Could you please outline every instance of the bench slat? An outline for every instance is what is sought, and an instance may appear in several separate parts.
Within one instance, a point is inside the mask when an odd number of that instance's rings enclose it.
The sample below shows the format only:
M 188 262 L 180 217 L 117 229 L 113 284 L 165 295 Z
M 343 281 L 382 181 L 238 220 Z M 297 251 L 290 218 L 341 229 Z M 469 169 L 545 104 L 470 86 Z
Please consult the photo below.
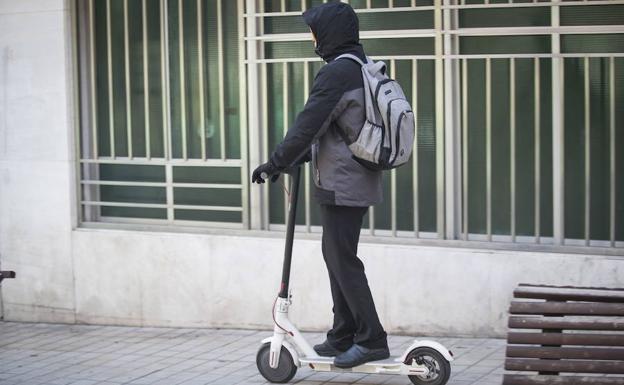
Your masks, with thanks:
M 599 346 L 624 346 L 624 334 L 589 334 L 541 333 L 508 332 L 508 343 L 513 344 L 527 344 L 550 345 L 576 345 Z
M 624 291 L 615 290 L 583 289 L 571 288 L 551 287 L 520 286 L 514 290 L 514 298 L 524 298 L 569 301 L 582 301 L 605 302 L 624 302 Z
M 588 321 L 582 321 L 570 319 L 557 319 L 532 316 L 534 317 L 510 316 L 508 323 L 509 328 L 522 329 L 556 329 L 579 330 L 591 330 L 614 331 L 624 331 L 624 321 L 600 321 L 596 320 Z
M 622 385 L 624 378 L 606 377 L 569 376 L 565 376 L 561 377 L 548 375 L 528 375 L 506 374 L 503 378 L 503 385 Z
M 550 302 L 526 302 L 512 301 L 509 312 L 512 314 L 522 314 L 527 315 L 531 314 L 544 315 L 584 315 L 607 316 L 624 316 L 624 303 L 572 303 Z
M 624 360 L 624 349 L 620 348 L 592 348 L 584 347 L 580 348 L 558 347 L 538 347 L 516 346 L 508 346 L 506 352 L 506 357 L 519 358 L 530 358 L 553 359 L 577 359 L 610 360 Z
M 521 283 L 517 286 L 524 287 L 530 287 L 553 288 L 558 288 L 573 289 L 594 290 L 598 290 L 619 291 L 624 291 L 624 288 L 618 288 L 596 287 L 577 286 L 563 285 L 557 285 L 535 284 L 525 283 Z
M 508 358 L 505 362 L 505 369 L 516 371 L 539 371 L 577 373 L 591 373 L 614 374 L 624 374 L 624 361 L 601 361 L 579 360 L 546 360 L 524 359 Z

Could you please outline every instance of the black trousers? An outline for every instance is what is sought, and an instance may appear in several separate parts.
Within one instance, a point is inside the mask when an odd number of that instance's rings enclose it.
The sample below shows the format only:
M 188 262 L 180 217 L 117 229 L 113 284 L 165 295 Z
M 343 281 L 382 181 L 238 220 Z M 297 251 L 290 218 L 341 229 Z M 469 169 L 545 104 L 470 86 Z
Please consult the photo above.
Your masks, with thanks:
M 362 220 L 368 208 L 364 207 L 353 207 L 326 205 L 320 205 L 321 218 L 323 230 L 322 239 L 322 251 L 329 274 L 333 304 L 334 319 L 332 328 L 327 334 L 328 341 L 335 347 L 341 350 L 346 350 L 354 343 L 369 348 L 387 348 L 387 336 L 379 320 L 366 276 L 363 263 L 357 256 L 357 251 Z

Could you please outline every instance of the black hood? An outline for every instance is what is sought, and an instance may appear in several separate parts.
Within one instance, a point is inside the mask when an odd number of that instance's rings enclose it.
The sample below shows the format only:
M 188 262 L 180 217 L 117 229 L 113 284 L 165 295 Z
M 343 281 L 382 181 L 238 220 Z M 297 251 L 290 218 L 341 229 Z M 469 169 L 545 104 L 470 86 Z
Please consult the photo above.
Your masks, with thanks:
M 344 53 L 350 53 L 354 54 L 364 61 L 365 59 L 363 49 L 359 42 L 359 22 L 357 16 L 350 5 L 337 1 L 332 1 L 307 10 L 303 13 L 303 17 L 306 24 L 310 27 L 316 38 L 317 42 L 315 52 L 327 62 Z

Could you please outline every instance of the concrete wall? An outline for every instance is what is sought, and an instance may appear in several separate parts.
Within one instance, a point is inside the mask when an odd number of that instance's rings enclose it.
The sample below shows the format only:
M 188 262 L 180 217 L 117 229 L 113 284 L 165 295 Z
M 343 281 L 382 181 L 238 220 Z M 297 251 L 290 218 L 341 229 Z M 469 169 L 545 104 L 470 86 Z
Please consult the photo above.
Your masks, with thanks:
M 71 233 L 76 287 L 76 318 L 77 322 L 143 325 L 214 326 L 256 328 L 269 328 L 271 324 L 271 306 L 280 282 L 284 241 L 280 237 L 164 233 L 90 229 L 80 229 Z M 552 253 L 511 252 L 361 243 L 359 252 L 366 266 L 368 277 L 383 324 L 389 331 L 416 334 L 502 336 L 506 329 L 506 314 L 513 289 L 519 282 L 609 286 L 624 286 L 624 265 L 621 258 Z M 291 286 L 294 294 L 293 319 L 302 329 L 323 330 L 329 327 L 331 318 L 331 300 L 328 280 L 318 239 L 299 239 L 295 243 Z
M 4 309 L 10 319 L 74 322 L 74 289 L 71 243 L 74 173 L 72 110 L 69 106 L 71 99 L 71 82 L 69 52 L 70 36 L 66 3 L 61 0 L 0 0 L 0 267 L 18 271 L 19 280 L 4 282 L 2 290 Z
M 75 201 L 74 119 L 68 15 L 63 0 L 0 0 L 0 268 L 18 271 L 18 279 L 4 282 L 1 295 L 6 320 L 163 326 L 216 326 L 267 328 L 271 326 L 270 308 L 279 285 L 283 242 L 278 234 L 248 232 L 231 235 L 91 229 L 74 229 Z M 383 324 L 391 332 L 455 335 L 500 336 L 505 332 L 505 316 L 512 290 L 518 282 L 612 286 L 624 286 L 624 258 L 609 257 L 364 243 L 359 247 Z M 307 236 L 296 241 L 292 275 L 294 296 L 293 318 L 302 329 L 323 330 L 330 326 L 331 310 L 329 286 L 317 236 Z

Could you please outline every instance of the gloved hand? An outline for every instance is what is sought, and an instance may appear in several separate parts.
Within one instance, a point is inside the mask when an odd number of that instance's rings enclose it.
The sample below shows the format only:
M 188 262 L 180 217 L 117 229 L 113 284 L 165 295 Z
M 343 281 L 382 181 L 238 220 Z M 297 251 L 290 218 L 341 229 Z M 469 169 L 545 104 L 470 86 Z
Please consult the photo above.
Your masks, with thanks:
M 264 177 L 269 178 L 269 176 L 272 183 L 278 180 L 280 174 L 280 170 L 275 166 L 271 160 L 266 163 L 262 164 L 255 169 L 252 174 L 252 180 L 251 178 L 252 183 L 256 183 L 260 184 L 265 183 Z M 263 174 L 267 174 L 264 176 L 263 178 Z

